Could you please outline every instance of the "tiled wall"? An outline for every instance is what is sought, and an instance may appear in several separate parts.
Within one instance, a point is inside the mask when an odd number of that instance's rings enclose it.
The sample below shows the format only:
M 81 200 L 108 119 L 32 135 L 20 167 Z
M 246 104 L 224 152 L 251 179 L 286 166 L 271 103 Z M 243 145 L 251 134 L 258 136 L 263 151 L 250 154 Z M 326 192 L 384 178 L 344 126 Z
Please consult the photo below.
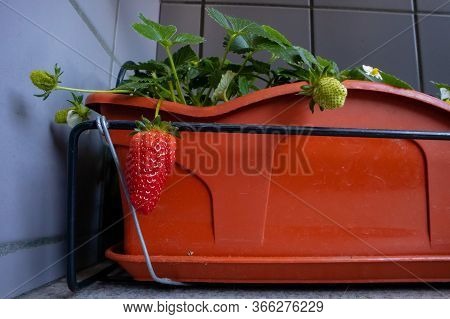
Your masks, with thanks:
M 0 7 L 1 58 L 0 63 L 0 116 L 1 120 L 0 135 L 0 297 L 14 296 L 65 274 L 64 256 L 66 252 L 64 239 L 66 226 L 66 154 L 69 128 L 52 123 L 54 111 L 66 105 L 67 94 L 57 92 L 44 102 L 32 95 L 37 92 L 28 79 L 29 70 L 42 68 L 50 69 L 56 61 L 64 68 L 63 80 L 65 85 L 74 87 L 107 88 L 114 82 L 117 66 L 128 59 L 147 59 L 155 57 L 155 46 L 137 35 L 130 27 L 131 21 L 136 21 L 139 11 L 157 21 L 159 14 L 159 0 L 42 0 L 38 1 L 22 0 L 1 0 Z M 96 231 L 96 224 L 91 222 L 99 204 L 99 174 L 102 163 L 102 151 L 97 134 L 82 136 L 80 153 L 82 185 L 79 204 L 81 209 L 81 225 L 88 235 Z M 89 246 L 91 256 L 96 256 L 95 246 Z
M 206 37 L 207 41 L 200 49 L 200 53 L 204 55 L 220 54 L 223 35 L 223 31 L 218 27 L 203 13 L 205 7 L 212 6 L 228 14 L 252 19 L 265 24 L 269 24 L 280 30 L 292 41 L 320 55 L 336 60 L 341 68 L 364 64 L 377 66 L 388 72 L 395 74 L 412 84 L 415 88 L 436 95 L 436 90 L 430 85 L 430 80 L 450 82 L 450 44 L 448 32 L 450 28 L 450 1 L 446 0 L 264 0 L 212 0 L 194 1 L 162 0 L 161 11 L 161 22 L 167 24 L 176 24 L 182 31 L 198 33 Z

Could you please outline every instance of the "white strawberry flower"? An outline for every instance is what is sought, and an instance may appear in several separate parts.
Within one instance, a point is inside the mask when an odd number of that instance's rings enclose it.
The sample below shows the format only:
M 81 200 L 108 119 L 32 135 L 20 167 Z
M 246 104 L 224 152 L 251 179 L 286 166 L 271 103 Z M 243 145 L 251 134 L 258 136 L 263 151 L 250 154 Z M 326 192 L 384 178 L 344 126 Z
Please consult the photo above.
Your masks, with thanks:
M 365 73 L 370 76 L 380 80 L 382 80 L 382 75 L 381 77 L 380 70 L 377 68 L 376 68 L 369 66 L 363 65 L 362 67 Z
M 450 90 L 449 90 L 445 88 L 440 88 L 441 101 L 442 100 L 450 100 Z
M 83 120 L 75 110 L 70 110 L 67 114 L 67 118 L 66 118 L 68 126 L 72 128 L 76 126 L 78 124 L 82 122 Z

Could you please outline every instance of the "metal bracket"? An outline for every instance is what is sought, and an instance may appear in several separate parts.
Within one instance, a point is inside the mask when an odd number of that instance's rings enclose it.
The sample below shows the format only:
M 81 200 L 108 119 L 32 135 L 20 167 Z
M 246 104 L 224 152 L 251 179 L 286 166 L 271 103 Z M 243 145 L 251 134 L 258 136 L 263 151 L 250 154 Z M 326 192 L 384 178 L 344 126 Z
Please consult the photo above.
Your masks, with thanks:
M 177 127 L 179 131 L 198 132 L 232 133 L 245 134 L 269 134 L 292 135 L 327 136 L 338 137 L 381 138 L 388 139 L 427 140 L 450 140 L 450 132 L 421 131 L 403 130 L 390 130 L 368 129 L 295 126 L 257 125 L 235 124 L 201 123 L 173 122 L 172 124 Z M 77 204 L 76 200 L 77 196 L 77 175 L 78 143 L 80 135 L 85 131 L 98 129 L 96 121 L 88 121 L 79 124 L 72 130 L 69 139 L 68 162 L 68 192 L 67 211 L 68 215 L 67 234 L 68 241 L 67 274 L 67 283 L 69 288 L 73 291 L 79 290 L 104 277 L 116 267 L 115 265 L 109 266 L 88 278 L 80 282 L 77 281 L 76 261 L 75 251 L 80 247 L 75 247 L 76 231 L 75 223 L 76 219 Z M 133 130 L 135 127 L 135 123 L 131 121 L 116 121 L 108 121 L 108 129 L 119 130 Z

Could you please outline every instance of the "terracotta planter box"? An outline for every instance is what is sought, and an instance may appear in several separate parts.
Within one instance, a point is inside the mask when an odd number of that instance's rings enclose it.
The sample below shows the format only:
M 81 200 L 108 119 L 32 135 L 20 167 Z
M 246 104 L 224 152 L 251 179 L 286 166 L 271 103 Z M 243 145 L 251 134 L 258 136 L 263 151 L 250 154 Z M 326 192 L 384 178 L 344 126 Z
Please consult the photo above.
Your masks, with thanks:
M 176 168 L 155 211 L 149 216 L 140 216 L 140 222 L 157 272 L 160 276 L 182 281 L 229 282 L 331 282 L 450 281 L 450 143 L 441 141 L 320 137 L 184 132 L 178 144 Z M 297 94 L 300 84 L 290 84 L 262 90 L 214 107 L 195 107 L 166 102 L 162 103 L 161 112 L 164 119 L 178 121 L 366 128 L 444 131 L 450 130 L 450 105 L 424 94 L 369 82 L 347 81 L 346 85 L 349 91 L 346 106 L 339 110 L 311 114 L 307 100 Z M 107 94 L 93 94 L 87 103 L 110 119 L 134 120 L 143 115 L 153 117 L 156 100 Z M 110 249 L 106 255 L 118 262 L 138 280 L 149 279 L 129 211 L 125 211 L 125 234 L 123 246 Z M 128 131 L 112 131 L 112 137 L 123 165 L 129 141 Z

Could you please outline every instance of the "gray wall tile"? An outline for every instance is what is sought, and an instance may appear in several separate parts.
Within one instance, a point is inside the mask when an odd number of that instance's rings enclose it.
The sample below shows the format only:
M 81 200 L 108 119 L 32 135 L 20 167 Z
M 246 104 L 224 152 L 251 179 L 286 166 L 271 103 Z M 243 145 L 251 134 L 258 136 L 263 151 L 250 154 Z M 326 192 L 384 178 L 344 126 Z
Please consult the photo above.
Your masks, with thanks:
M 161 0 L 162 3 L 167 2 L 184 3 L 188 3 L 186 2 L 193 3 L 200 3 L 203 1 L 201 0 Z
M 417 2 L 417 7 L 418 11 L 427 12 L 446 13 L 450 13 L 450 2 L 447 0 L 416 0 Z
M 417 57 L 413 24 L 413 15 L 375 12 L 359 12 L 318 9 L 314 11 L 314 21 L 316 53 L 334 60 L 343 68 L 361 64 L 374 65 L 407 81 L 417 89 L 419 85 Z
M 0 4 L 0 27 L 2 38 L 2 59 L 0 63 L 0 72 L 8 75 L 8 81 L 4 81 L 0 87 L 0 93 L 3 97 L 0 109 L 0 115 L 5 122 L 0 129 L 3 137 L 0 142 L 2 167 L 0 171 L 0 194 L 0 220 L 0 242 L 12 241 L 60 235 L 65 232 L 66 151 L 69 129 L 65 126 L 52 124 L 55 110 L 67 105 L 66 99 L 71 96 L 66 92 L 56 92 L 45 102 L 33 96 L 38 90 L 33 87 L 29 80 L 29 72 L 34 69 L 51 69 L 57 61 L 65 72 L 62 77 L 63 85 L 75 87 L 104 88 L 109 84 L 110 58 L 99 44 L 68 2 L 46 0 L 38 3 L 23 0 L 6 2 L 10 7 Z M 101 165 L 101 158 L 96 158 L 100 145 L 97 137 L 91 135 L 86 142 L 94 160 L 91 164 Z M 91 191 L 84 200 L 85 208 L 94 204 L 97 194 L 94 183 L 83 188 Z M 114 17 L 111 17 L 111 28 L 114 24 Z
M 145 61 L 156 58 L 156 43 L 145 38 L 134 31 L 131 26 L 134 23 L 140 21 L 138 17 L 139 13 L 141 13 L 148 18 L 155 21 L 159 21 L 159 16 L 160 4 L 158 0 L 119 0 L 119 6 L 115 46 L 115 55 L 120 63 L 114 63 L 113 68 L 113 77 L 111 83 L 111 87 L 115 86 L 116 77 L 121 65 L 128 60 L 137 61 Z
M 236 6 L 214 5 L 213 7 L 228 15 L 237 16 L 253 20 L 262 24 L 267 24 L 277 29 L 285 35 L 292 42 L 309 49 L 310 45 L 309 9 L 297 8 L 279 8 L 251 6 Z M 204 56 L 221 55 L 223 52 L 223 47 L 222 45 L 225 34 L 224 30 L 211 19 L 205 15 L 205 37 L 207 40 L 204 46 Z
M 413 11 L 413 0 L 378 0 L 374 1 L 368 0 L 338 0 L 340 1 L 332 0 L 314 0 L 314 7 L 322 7 L 345 8 L 370 9 L 393 10 L 404 10 Z
M 167 25 L 171 24 L 177 26 L 179 32 L 190 33 L 200 35 L 201 17 L 201 5 L 193 4 L 181 4 L 161 3 L 161 10 L 160 23 Z M 157 53 L 158 58 L 164 58 L 166 55 L 163 49 L 159 46 Z M 198 46 L 192 46 L 193 47 L 198 53 Z
M 278 5 L 285 5 L 304 6 L 309 6 L 310 2 L 309 0 L 275 0 L 277 1 L 271 0 L 243 0 L 239 1 L 233 0 L 218 0 L 220 1 L 212 0 L 206 0 L 206 3 L 225 3 L 223 4 L 230 3 L 234 3 L 232 4 L 238 3 L 242 4 L 269 5 L 277 6 Z
M 203 1 L 201 0 L 180 0 L 182 1 L 178 0 L 161 0 L 162 3 L 167 2 L 179 2 L 177 3 L 184 2 L 200 3 Z
M 31 249 L 22 250 L 15 253 L 0 257 L 0 273 L 2 274 L 0 278 L 0 298 L 12 298 L 32 289 L 38 287 L 65 275 L 65 259 L 61 257 L 65 255 L 66 247 L 65 241 L 55 244 L 47 245 Z
M 423 19 L 421 23 L 419 23 L 419 36 L 421 49 L 424 86 L 426 92 L 433 95 L 437 95 L 438 92 L 430 82 L 432 80 L 438 82 L 450 83 L 450 43 L 448 33 L 450 29 L 450 18 L 447 16 L 430 16 L 425 18 L 425 15 L 420 15 L 418 19 Z
M 48 0 L 33 2 L 26 0 L 7 0 L 0 3 L 0 33 L 2 40 L 2 58 L 0 62 L 0 72 L 6 76 L 2 78 L 0 88 L 1 96 L 0 115 L 4 122 L 0 129 L 1 138 L 0 143 L 1 153 L 0 186 L 0 243 L 31 240 L 39 238 L 64 235 L 66 230 L 67 141 L 70 130 L 67 126 L 53 124 L 53 118 L 55 110 L 67 106 L 68 92 L 55 92 L 45 103 L 32 95 L 38 92 L 29 81 L 29 72 L 34 69 L 51 69 L 56 61 L 65 71 L 62 77 L 63 85 L 83 88 L 108 88 L 110 81 L 111 57 L 97 39 L 99 35 L 109 48 L 113 47 L 117 7 L 117 0 L 78 0 L 77 3 L 95 29 L 97 37 L 68 1 Z M 97 134 L 82 135 L 80 154 L 80 177 L 84 177 L 80 182 L 80 218 L 85 221 L 83 228 L 84 233 L 96 232 L 98 226 L 94 219 L 99 203 L 99 178 L 103 149 Z M 65 243 L 60 243 L 22 250 L 0 257 L 0 295 L 2 296 L 39 272 L 65 254 Z M 65 273 L 60 263 L 31 281 L 17 292 L 23 291 L 57 278 Z M 147 48 L 152 56 L 156 53 Z

